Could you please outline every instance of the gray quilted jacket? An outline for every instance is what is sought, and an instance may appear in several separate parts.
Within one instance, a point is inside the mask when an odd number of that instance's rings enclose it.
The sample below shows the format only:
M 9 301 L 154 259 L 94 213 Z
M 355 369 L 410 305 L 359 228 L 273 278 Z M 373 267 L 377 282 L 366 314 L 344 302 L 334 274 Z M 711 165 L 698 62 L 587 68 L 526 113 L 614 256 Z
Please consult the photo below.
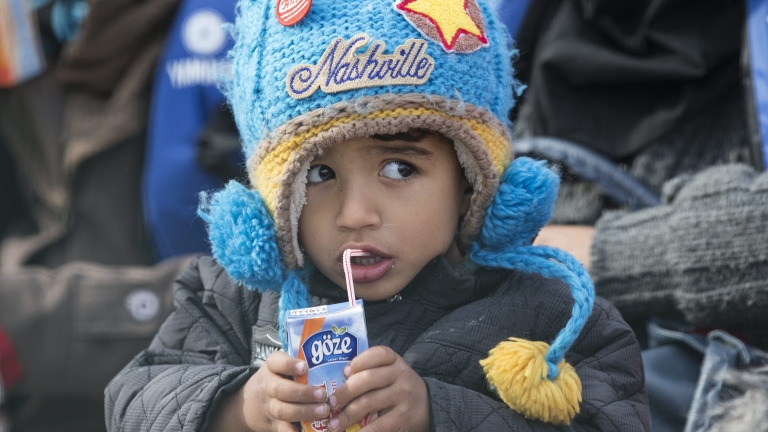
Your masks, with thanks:
M 400 354 L 427 383 L 431 405 L 431 426 L 433 431 L 650 431 L 650 419 L 639 346 L 633 334 L 614 307 L 597 298 L 591 318 L 565 358 L 575 367 L 584 387 L 580 413 L 569 426 L 555 426 L 528 420 L 505 405 L 488 387 L 478 362 L 499 342 L 511 336 L 550 342 L 568 320 L 573 302 L 565 284 L 533 274 L 474 268 L 470 262 L 452 268 L 441 257 L 429 263 L 402 292 L 397 302 L 366 302 L 365 311 L 371 345 L 387 345 Z M 249 291 L 235 284 L 211 258 L 202 257 L 192 262 L 177 280 L 175 290 L 176 311 L 167 320 L 147 350 L 143 351 L 112 380 L 105 393 L 107 427 L 111 431 L 203 431 L 219 400 L 242 386 L 274 348 L 276 297 Z M 310 281 L 310 292 L 320 301 L 342 301 L 345 293 L 319 274 Z

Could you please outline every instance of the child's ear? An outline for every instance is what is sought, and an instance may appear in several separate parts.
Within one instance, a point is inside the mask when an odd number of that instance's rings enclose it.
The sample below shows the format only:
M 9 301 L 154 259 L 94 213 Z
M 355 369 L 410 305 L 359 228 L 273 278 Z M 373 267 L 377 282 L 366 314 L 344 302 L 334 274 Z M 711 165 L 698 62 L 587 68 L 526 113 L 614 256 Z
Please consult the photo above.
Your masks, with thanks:
M 462 177 L 461 189 L 462 193 L 460 207 L 460 218 L 464 218 L 470 209 L 470 205 L 471 201 L 474 191 L 471 185 L 464 175 Z

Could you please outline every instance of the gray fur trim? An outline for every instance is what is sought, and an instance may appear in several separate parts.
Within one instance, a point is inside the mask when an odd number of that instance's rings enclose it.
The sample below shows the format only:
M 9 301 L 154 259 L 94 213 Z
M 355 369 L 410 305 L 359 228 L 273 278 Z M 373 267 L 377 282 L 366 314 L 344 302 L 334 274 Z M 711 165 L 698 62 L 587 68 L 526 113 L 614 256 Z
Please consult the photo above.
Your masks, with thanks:
M 728 370 L 723 376 L 724 384 L 734 387 L 744 392 L 742 396 L 721 404 L 712 413 L 712 418 L 718 418 L 709 430 L 711 432 L 768 432 L 768 367 L 746 371 Z

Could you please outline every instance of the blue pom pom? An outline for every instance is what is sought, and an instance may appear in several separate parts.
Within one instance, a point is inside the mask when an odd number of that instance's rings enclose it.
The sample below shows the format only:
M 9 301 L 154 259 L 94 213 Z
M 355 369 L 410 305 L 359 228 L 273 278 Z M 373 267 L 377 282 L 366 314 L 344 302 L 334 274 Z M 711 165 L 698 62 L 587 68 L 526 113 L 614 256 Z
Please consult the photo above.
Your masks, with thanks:
M 209 239 L 214 257 L 234 280 L 243 284 L 250 289 L 279 291 L 286 277 L 286 269 L 277 245 L 272 217 L 268 212 L 260 195 L 253 191 L 234 181 L 230 181 L 225 188 L 209 198 L 207 194 L 201 192 L 201 202 L 198 214 L 207 223 Z
M 478 241 L 482 247 L 495 249 L 510 246 L 520 246 L 529 244 L 551 217 L 557 195 L 560 180 L 558 175 L 548 168 L 544 161 L 536 161 L 524 156 L 513 161 L 503 175 L 500 186 L 486 214 L 485 222 Z

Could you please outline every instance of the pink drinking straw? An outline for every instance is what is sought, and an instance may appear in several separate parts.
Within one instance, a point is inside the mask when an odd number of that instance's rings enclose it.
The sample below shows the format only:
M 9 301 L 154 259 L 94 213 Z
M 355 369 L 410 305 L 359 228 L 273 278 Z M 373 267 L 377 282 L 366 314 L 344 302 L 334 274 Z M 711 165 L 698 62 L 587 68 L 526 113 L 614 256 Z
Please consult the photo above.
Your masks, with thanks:
M 342 262 L 346 280 L 347 290 L 349 303 L 351 307 L 355 306 L 355 300 L 356 298 L 354 289 L 354 285 L 351 266 L 351 256 L 370 256 L 371 254 L 362 250 L 354 249 L 346 249 L 343 254 L 343 258 Z

